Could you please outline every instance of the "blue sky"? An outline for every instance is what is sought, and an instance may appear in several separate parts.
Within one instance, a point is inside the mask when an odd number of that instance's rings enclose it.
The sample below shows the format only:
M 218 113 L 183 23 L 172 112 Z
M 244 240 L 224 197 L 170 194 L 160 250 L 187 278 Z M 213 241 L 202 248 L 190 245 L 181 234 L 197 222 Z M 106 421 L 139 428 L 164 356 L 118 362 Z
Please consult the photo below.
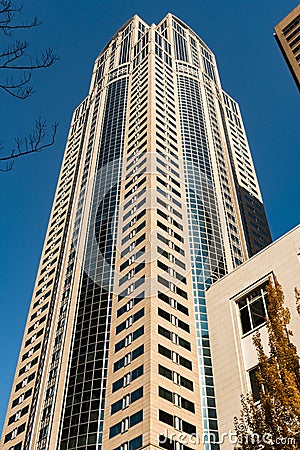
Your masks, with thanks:
M 155 0 L 107 1 L 53 0 L 49 3 L 27 0 L 24 9 L 24 17 L 38 16 L 43 22 L 39 28 L 18 36 L 31 41 L 33 50 L 52 45 L 61 59 L 51 70 L 41 72 L 34 77 L 36 93 L 23 103 L 0 92 L 0 139 L 8 146 L 13 144 L 15 137 L 26 135 L 39 116 L 45 117 L 50 124 L 56 120 L 60 124 L 55 145 L 45 152 L 20 159 L 11 172 L 0 174 L 1 231 L 0 236 L 1 260 L 0 358 L 2 362 L 0 384 L 0 422 L 2 426 L 39 260 L 72 112 L 87 94 L 94 59 L 118 28 L 134 14 L 138 14 L 148 23 L 158 23 L 168 12 L 172 12 L 183 20 L 203 39 L 216 55 L 223 87 L 240 105 L 262 192 L 273 238 L 277 238 L 299 223 L 299 165 L 300 161 L 299 104 L 299 94 L 273 38 L 273 26 L 298 4 L 290 0 L 255 0 L 251 2 L 211 0 L 159 1 Z

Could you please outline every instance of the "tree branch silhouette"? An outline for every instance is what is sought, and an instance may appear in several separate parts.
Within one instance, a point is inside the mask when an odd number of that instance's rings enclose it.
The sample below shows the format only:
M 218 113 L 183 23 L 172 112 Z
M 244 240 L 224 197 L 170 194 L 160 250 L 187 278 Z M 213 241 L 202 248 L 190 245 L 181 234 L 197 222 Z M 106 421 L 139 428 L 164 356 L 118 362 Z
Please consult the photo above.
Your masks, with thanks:
M 54 123 L 51 128 L 51 132 L 47 140 L 47 128 L 46 121 L 39 118 L 35 124 L 35 128 L 27 137 L 23 138 L 15 138 L 15 148 L 13 148 L 7 156 L 0 157 L 0 172 L 6 172 L 12 169 L 13 166 L 16 159 L 22 156 L 28 155 L 32 153 L 40 152 L 54 144 L 58 125 L 57 123 Z M 3 146 L 1 146 L 0 150 L 3 150 Z
M 14 32 L 21 30 L 27 31 L 40 25 L 42 23 L 35 17 L 29 21 L 21 21 L 20 16 L 23 11 L 23 4 L 19 5 L 13 1 L 9 0 L 0 0 L 0 31 L 8 44 L 0 47 L 0 90 L 17 99 L 23 100 L 29 97 L 33 94 L 34 90 L 32 83 L 32 76 L 33 72 L 41 69 L 46 69 L 50 67 L 59 59 L 52 47 L 48 47 L 36 54 L 31 54 L 30 43 L 26 40 L 13 39 Z M 0 150 L 7 155 L 0 157 L 0 164 L 5 164 L 4 168 L 0 166 L 0 171 L 8 172 L 13 166 L 14 162 L 18 157 L 40 151 L 54 144 L 57 128 L 57 123 L 53 124 L 49 139 L 46 144 L 46 121 L 38 119 L 35 124 L 34 130 L 24 139 L 15 138 L 15 145 L 13 149 L 9 150 L 5 150 L 3 143 Z

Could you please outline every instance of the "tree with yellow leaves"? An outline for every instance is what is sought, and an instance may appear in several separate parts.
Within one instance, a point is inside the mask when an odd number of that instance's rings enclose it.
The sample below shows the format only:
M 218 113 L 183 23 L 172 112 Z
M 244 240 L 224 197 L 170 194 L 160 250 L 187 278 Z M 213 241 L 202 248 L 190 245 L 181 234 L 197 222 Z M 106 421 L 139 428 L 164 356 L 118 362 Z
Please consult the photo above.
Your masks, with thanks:
M 255 334 L 253 341 L 258 357 L 258 364 L 256 376 L 260 391 L 260 402 L 255 402 L 251 394 L 242 396 L 241 418 L 235 418 L 234 422 L 239 444 L 237 448 L 244 450 L 270 449 L 300 449 L 300 369 L 299 358 L 296 348 L 290 339 L 292 333 L 288 328 L 290 321 L 290 310 L 284 306 L 284 293 L 275 276 L 273 284 L 270 278 L 266 288 L 268 300 L 268 315 L 266 322 L 269 350 L 267 354 L 263 348 L 259 332 Z M 297 309 L 300 316 L 300 292 L 296 289 Z

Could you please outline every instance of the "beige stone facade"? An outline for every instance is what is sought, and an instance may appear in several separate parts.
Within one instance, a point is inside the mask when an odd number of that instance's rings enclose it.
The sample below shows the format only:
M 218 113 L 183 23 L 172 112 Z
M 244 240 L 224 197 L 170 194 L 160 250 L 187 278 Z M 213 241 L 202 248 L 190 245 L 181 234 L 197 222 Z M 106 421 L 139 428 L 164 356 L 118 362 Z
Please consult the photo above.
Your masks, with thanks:
M 212 356 L 214 363 L 215 385 L 220 435 L 234 431 L 233 418 L 239 415 L 241 407 L 240 395 L 251 391 L 249 371 L 257 365 L 257 356 L 252 341 L 253 334 L 256 330 L 260 331 L 265 348 L 267 349 L 267 338 L 265 326 L 261 324 L 255 327 L 253 323 L 250 330 L 245 332 L 243 330 L 240 313 L 239 302 L 257 290 L 270 277 L 275 275 L 282 286 L 285 296 L 285 304 L 291 312 L 291 319 L 290 328 L 294 333 L 292 339 L 293 343 L 300 349 L 299 317 L 296 311 L 294 288 L 300 288 L 300 225 L 276 241 L 226 276 L 210 288 L 207 296 Z M 226 436 L 221 448 L 225 450 L 235 448 Z

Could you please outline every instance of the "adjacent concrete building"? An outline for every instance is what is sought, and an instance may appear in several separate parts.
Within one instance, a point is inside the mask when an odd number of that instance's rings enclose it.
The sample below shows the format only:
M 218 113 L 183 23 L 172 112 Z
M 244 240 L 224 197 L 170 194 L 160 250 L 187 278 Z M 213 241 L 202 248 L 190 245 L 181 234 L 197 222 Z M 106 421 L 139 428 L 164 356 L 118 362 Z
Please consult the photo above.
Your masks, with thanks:
M 240 395 L 252 391 L 255 399 L 259 400 L 255 379 L 255 369 L 257 365 L 257 355 L 252 342 L 253 334 L 259 329 L 266 351 L 267 349 L 267 336 L 265 324 L 266 310 L 266 300 L 265 285 L 269 278 L 275 275 L 282 286 L 285 296 L 285 306 L 289 308 L 291 315 L 290 329 L 294 332 L 292 340 L 300 351 L 299 317 L 296 310 L 295 287 L 300 288 L 300 226 L 294 229 L 276 241 L 209 288 L 207 295 L 207 309 L 209 320 L 210 340 L 214 371 L 215 392 L 217 400 L 217 409 L 220 435 L 228 433 L 221 448 L 225 450 L 233 449 L 233 443 L 229 441 L 229 434 L 233 429 L 233 418 L 240 415 L 241 403 Z
M 300 4 L 291 12 L 274 28 L 275 32 L 274 35 L 287 64 L 299 90 L 300 90 Z
M 142 447 L 160 447 L 170 450 L 219 449 L 219 444 L 192 441 L 192 434 L 211 435 L 218 441 L 218 422 L 214 384 L 214 362 L 211 356 L 206 291 L 214 283 L 270 243 L 271 239 L 260 192 L 238 104 L 222 89 L 214 55 L 204 42 L 183 22 L 169 13 L 159 25 L 148 25 L 136 15 L 119 30 L 96 59 L 89 94 L 74 112 L 35 286 L 4 426 L 2 450 L 88 449 L 93 450 L 135 450 Z M 179 441 L 182 433 L 186 433 L 186 442 Z

